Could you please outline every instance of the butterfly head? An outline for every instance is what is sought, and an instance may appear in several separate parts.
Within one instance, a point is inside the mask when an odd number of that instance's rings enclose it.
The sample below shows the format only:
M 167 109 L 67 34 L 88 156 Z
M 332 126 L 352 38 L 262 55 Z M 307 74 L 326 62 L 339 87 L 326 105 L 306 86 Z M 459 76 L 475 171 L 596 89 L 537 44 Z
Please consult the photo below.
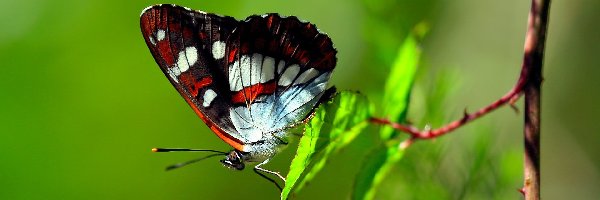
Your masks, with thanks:
M 226 155 L 224 159 L 220 160 L 220 161 L 223 165 L 224 166 L 230 169 L 241 170 L 243 170 L 245 167 L 244 160 L 244 156 L 245 156 L 243 152 L 236 150 L 232 150 L 231 152 Z

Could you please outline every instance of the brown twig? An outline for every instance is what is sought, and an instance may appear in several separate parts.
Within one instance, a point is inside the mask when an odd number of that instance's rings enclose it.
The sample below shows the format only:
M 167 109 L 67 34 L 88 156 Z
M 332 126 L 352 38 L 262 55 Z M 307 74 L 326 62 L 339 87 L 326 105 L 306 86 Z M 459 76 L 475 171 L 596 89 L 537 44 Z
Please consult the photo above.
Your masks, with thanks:
M 409 134 L 416 139 L 429 139 L 441 136 L 458 128 L 502 106 L 508 103 L 513 103 L 519 98 L 527 80 L 528 72 L 524 67 L 521 72 L 521 75 L 515 86 L 506 94 L 496 101 L 486 107 L 482 108 L 475 112 L 470 114 L 465 110 L 462 118 L 458 120 L 452 122 L 440 128 L 435 129 L 431 130 L 419 130 L 418 128 L 408 125 L 404 125 L 397 123 L 389 121 L 388 119 L 371 117 L 370 121 L 377 124 L 389 125 L 393 128 Z
M 541 109 L 540 104 L 542 76 L 542 70 L 546 35 L 548 23 L 550 0 L 532 0 L 531 8 L 528 21 L 528 30 L 525 42 L 523 68 L 528 70 L 529 78 L 524 88 L 525 98 L 525 111 L 524 140 L 525 150 L 524 173 L 524 183 L 523 192 L 527 200 L 535 200 L 540 199 L 540 115 Z
M 392 122 L 387 119 L 374 117 L 369 120 L 373 123 L 387 125 L 393 128 L 410 134 L 411 138 L 401 143 L 400 148 L 406 148 L 417 139 L 429 139 L 438 137 L 448 133 L 466 124 L 487 114 L 508 103 L 514 108 L 517 108 L 513 105 L 524 92 L 525 94 L 525 117 L 524 136 L 525 140 L 524 187 L 520 190 L 524 195 L 527 200 L 540 198 L 540 92 L 540 88 L 542 80 L 542 68 L 548 19 L 550 0 L 532 0 L 532 6 L 529 14 L 528 25 L 524 48 L 524 57 L 520 76 L 517 82 L 509 92 L 496 101 L 487 106 L 482 108 L 475 112 L 470 114 L 465 111 L 462 118 L 452 122 L 440 128 L 420 130 L 415 127 Z

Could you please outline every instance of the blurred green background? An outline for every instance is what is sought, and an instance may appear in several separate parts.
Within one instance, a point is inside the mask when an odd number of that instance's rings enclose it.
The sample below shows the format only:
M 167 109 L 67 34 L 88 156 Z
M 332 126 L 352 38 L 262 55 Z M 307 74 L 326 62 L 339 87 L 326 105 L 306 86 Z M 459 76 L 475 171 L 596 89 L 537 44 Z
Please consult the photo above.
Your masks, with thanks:
M 332 38 L 339 52 L 339 61 L 331 83 L 342 89 L 360 90 L 376 104 L 380 101 L 384 81 L 399 44 L 416 23 L 424 21 L 430 25 L 430 31 L 423 41 L 423 60 L 414 91 L 408 118 L 420 126 L 430 124 L 436 127 L 459 116 L 464 108 L 474 110 L 491 102 L 507 92 L 517 78 L 520 68 L 529 1 L 428 0 L 424 1 L 394 0 L 364 1 L 322 0 L 282 1 L 230 0 L 198 1 L 94 1 L 0 0 L 0 7 L 0 139 L 0 199 L 209 199 L 226 198 L 277 199 L 278 190 L 249 170 L 241 172 L 226 170 L 214 159 L 169 172 L 164 171 L 165 166 L 201 156 L 193 153 L 151 154 L 151 147 L 188 147 L 225 150 L 231 149 L 213 134 L 196 116 L 159 70 L 143 40 L 139 28 L 139 13 L 147 6 L 159 3 L 172 3 L 243 19 L 248 15 L 272 12 L 298 16 L 315 24 Z M 542 134 L 542 197 L 546 199 L 597 199 L 600 195 L 600 145 L 600 132 L 597 127 L 600 97 L 599 89 L 600 15 L 600 0 L 555 0 L 552 4 L 544 72 Z M 522 178 L 522 115 L 504 108 L 445 137 L 415 144 L 381 186 L 377 199 L 518 199 Z M 298 199 L 347 199 L 361 159 L 376 144 L 374 127 L 334 158 L 312 184 L 298 195 Z M 284 171 L 295 147 L 291 147 L 268 168 Z M 518 104 L 522 111 L 522 99 Z

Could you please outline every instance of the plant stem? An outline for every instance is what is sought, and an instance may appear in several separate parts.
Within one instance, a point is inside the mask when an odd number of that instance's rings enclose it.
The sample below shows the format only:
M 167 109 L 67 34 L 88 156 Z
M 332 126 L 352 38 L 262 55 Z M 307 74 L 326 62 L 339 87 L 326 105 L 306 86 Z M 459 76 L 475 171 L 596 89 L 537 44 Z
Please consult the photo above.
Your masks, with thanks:
M 535 200 L 540 199 L 540 124 L 541 120 L 540 116 L 541 110 L 540 104 L 542 76 L 543 61 L 550 3 L 550 0 L 532 0 L 528 23 L 528 30 L 525 42 L 523 68 L 529 71 L 529 75 L 528 80 L 524 88 L 525 98 L 525 108 L 524 143 L 525 149 L 524 172 L 524 186 L 522 190 L 526 200 Z
M 525 40 L 524 51 L 524 57 L 520 76 L 514 87 L 506 94 L 496 101 L 487 106 L 482 108 L 475 112 L 470 114 L 465 111 L 463 117 L 446 125 L 436 129 L 430 130 L 420 130 L 415 127 L 392 122 L 387 119 L 374 117 L 369 120 L 373 123 L 387 125 L 393 128 L 410 134 L 411 138 L 401 144 L 401 148 L 407 148 L 416 139 L 430 139 L 438 137 L 448 133 L 466 124 L 487 114 L 508 103 L 512 105 L 520 96 L 523 92 L 525 95 L 525 107 L 524 136 L 525 150 L 524 173 L 524 185 L 521 191 L 527 200 L 534 200 L 540 199 L 540 100 L 542 78 L 542 71 L 546 34 L 547 30 L 550 0 L 532 0 L 531 8 L 528 21 L 528 27 Z
M 405 132 L 411 135 L 413 139 L 429 139 L 438 137 L 450 132 L 466 124 L 487 114 L 508 103 L 513 104 L 520 96 L 527 81 L 529 74 L 529 70 L 525 68 L 525 62 L 523 65 L 519 79 L 513 88 L 507 93 L 499 99 L 485 107 L 482 108 L 475 112 L 470 114 L 465 110 L 462 118 L 449 123 L 442 127 L 431 130 L 420 130 L 413 126 L 401 124 L 389 121 L 388 119 L 373 117 L 369 119 L 372 123 L 388 125 L 395 129 Z

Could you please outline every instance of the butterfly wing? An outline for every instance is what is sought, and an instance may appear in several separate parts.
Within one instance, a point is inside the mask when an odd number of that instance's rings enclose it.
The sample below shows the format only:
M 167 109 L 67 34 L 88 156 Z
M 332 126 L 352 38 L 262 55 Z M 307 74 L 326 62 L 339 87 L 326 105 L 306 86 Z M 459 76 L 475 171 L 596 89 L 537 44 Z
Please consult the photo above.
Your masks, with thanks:
M 259 142 L 275 132 L 302 121 L 308 115 L 324 92 L 331 73 L 336 64 L 335 51 L 330 38 L 317 30 L 315 26 L 292 17 L 283 18 L 276 14 L 250 17 L 241 23 L 230 17 L 224 17 L 192 10 L 174 5 L 157 5 L 144 10 L 141 17 L 141 28 L 148 47 L 165 75 L 193 109 L 218 136 L 236 149 L 244 152 L 244 145 Z
M 223 46 L 217 41 L 224 41 L 238 25 L 238 21 L 230 17 L 224 17 L 191 10 L 180 6 L 163 4 L 149 7 L 142 12 L 141 19 L 141 29 L 147 45 L 160 68 L 174 86 L 196 113 L 219 137 L 236 149 L 242 150 L 244 142 L 241 137 L 233 127 L 231 120 L 227 117 L 221 116 L 228 116 L 231 105 L 229 89 L 227 85 L 223 61 L 216 60 L 215 55 L 223 54 Z
M 228 79 L 232 97 L 233 108 L 230 112 L 230 117 L 236 130 L 250 142 L 256 142 L 274 133 L 300 122 L 306 118 L 325 91 L 330 75 L 336 64 L 336 53 L 331 40 L 327 35 L 319 32 L 314 25 L 307 22 L 302 22 L 295 17 L 281 17 L 277 14 L 268 14 L 261 16 L 251 16 L 237 27 L 227 41 L 227 50 L 232 53 L 228 59 Z

